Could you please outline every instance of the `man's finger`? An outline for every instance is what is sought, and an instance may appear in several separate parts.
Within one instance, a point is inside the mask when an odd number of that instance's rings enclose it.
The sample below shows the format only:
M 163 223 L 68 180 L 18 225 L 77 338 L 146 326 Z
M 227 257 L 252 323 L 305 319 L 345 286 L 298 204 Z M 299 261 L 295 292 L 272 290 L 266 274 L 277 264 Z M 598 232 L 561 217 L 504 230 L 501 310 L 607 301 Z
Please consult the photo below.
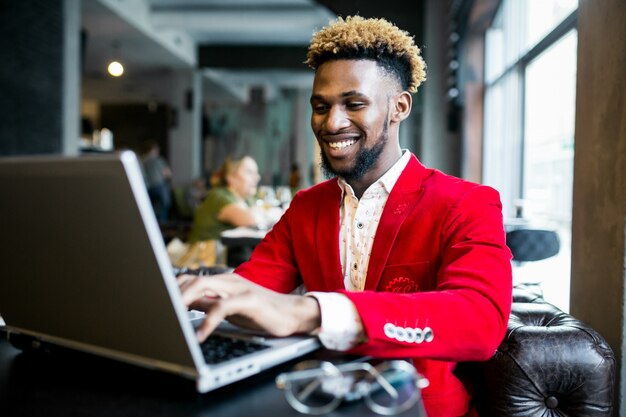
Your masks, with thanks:
M 214 300 L 206 304 L 205 315 L 205 319 L 202 323 L 196 330 L 198 340 L 203 341 L 216 329 L 223 320 L 235 315 L 240 315 L 247 318 L 250 323 L 255 323 L 254 326 L 246 326 L 251 327 L 261 328 L 256 324 L 259 319 L 263 320 L 262 315 L 254 314 L 254 309 L 251 308 L 250 297 L 248 293 L 228 298 L 222 298 Z
M 211 297 L 228 298 L 232 296 L 244 293 L 256 286 L 241 277 L 233 274 L 234 275 L 223 275 L 219 277 L 198 277 L 185 283 L 182 288 L 181 287 L 184 301 L 188 305 L 198 298 L 207 296 Z
M 228 294 L 223 292 L 215 291 L 212 287 L 211 283 L 209 283 L 207 279 L 197 279 L 189 282 L 182 290 L 182 295 L 183 301 L 187 307 L 202 298 L 209 297 L 227 298 Z
M 249 291 L 239 295 L 225 299 L 217 300 L 215 308 L 219 310 L 219 315 L 235 324 L 246 328 L 259 330 L 262 329 L 275 336 L 287 335 L 289 326 L 286 326 L 285 317 L 278 312 L 275 307 L 270 305 L 269 301 L 264 297 Z
M 199 342 L 203 342 L 218 326 L 225 318 L 225 316 L 221 304 L 224 300 L 216 300 L 216 301 L 208 305 L 205 318 L 201 324 L 196 330 L 196 334 Z

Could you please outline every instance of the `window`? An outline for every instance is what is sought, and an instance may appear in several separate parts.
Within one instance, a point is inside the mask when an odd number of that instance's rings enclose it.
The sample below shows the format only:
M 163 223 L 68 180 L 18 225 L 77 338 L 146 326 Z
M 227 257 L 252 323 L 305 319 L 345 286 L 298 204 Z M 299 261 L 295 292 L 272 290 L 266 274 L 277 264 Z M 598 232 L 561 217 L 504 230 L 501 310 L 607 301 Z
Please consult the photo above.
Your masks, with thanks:
M 485 116 L 483 181 L 499 190 L 502 196 L 505 223 L 520 223 L 510 219 L 521 216 L 531 226 L 557 230 L 561 243 L 559 255 L 546 260 L 514 266 L 514 282 L 534 282 L 541 285 L 545 298 L 565 311 L 569 309 L 570 250 L 573 168 L 577 32 L 575 28 L 577 0 L 503 0 L 485 39 Z

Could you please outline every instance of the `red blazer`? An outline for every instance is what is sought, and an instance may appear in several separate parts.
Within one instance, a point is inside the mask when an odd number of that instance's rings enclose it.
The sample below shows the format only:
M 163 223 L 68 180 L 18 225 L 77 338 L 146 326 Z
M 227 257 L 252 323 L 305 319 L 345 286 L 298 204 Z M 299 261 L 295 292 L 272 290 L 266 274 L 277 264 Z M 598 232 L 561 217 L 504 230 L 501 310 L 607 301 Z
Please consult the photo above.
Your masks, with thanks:
M 339 248 L 339 218 L 341 191 L 335 178 L 297 193 L 286 213 L 254 251 L 249 261 L 241 265 L 235 272 L 257 283 L 280 292 L 290 292 L 303 282 L 308 291 L 339 291 L 351 298 L 362 320 L 368 341 L 353 349 L 351 353 L 391 358 L 412 358 L 417 369 L 430 380 L 430 386 L 422 392 L 428 417 L 461 416 L 471 413 L 468 390 L 453 373 L 456 362 L 488 360 L 504 337 L 510 312 L 512 284 L 510 252 L 506 245 L 499 196 L 496 190 L 459 179 L 425 167 L 413 156 L 392 190 L 382 214 L 373 245 L 364 292 L 347 292 L 344 287 Z

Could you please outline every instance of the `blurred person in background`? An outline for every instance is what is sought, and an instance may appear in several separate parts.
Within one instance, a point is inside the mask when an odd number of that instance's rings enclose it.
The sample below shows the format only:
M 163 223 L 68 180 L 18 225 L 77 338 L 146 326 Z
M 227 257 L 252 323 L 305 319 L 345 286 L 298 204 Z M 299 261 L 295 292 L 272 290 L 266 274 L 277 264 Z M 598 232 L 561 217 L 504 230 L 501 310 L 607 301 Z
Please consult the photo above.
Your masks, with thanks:
M 167 161 L 160 155 L 160 147 L 156 141 L 151 140 L 144 142 L 141 157 L 144 178 L 153 207 L 158 221 L 162 223 L 168 220 L 172 202 L 170 181 L 172 173 Z
M 211 176 L 211 186 L 202 203 L 195 210 L 187 244 L 184 249 L 184 253 L 179 257 L 173 257 L 172 261 L 175 266 L 193 268 L 216 265 L 225 263 L 225 252 L 220 242 L 221 232 L 238 227 L 257 227 L 260 221 L 253 208 L 246 201 L 255 195 L 260 178 L 256 161 L 250 156 L 245 155 L 240 157 L 230 157 L 225 160 L 221 168 Z M 229 248 L 228 253 L 229 263 L 233 258 L 243 262 L 248 258 L 251 252 L 251 248 Z
M 294 194 L 300 189 L 301 185 L 301 178 L 300 167 L 298 163 L 292 163 L 289 178 L 289 185 L 291 189 L 292 195 Z
M 255 195 L 260 178 L 256 161 L 251 157 L 246 155 L 241 157 L 227 158 L 218 172 L 215 176 L 216 182 L 206 195 L 202 204 L 196 209 L 189 238 L 190 243 L 204 240 L 219 239 L 221 233 L 226 230 L 243 226 L 252 227 L 256 226 L 258 221 L 246 200 Z
M 194 211 L 203 203 L 208 193 L 209 189 L 207 186 L 207 179 L 203 177 L 199 177 L 194 179 L 185 190 L 185 202 L 190 209 Z

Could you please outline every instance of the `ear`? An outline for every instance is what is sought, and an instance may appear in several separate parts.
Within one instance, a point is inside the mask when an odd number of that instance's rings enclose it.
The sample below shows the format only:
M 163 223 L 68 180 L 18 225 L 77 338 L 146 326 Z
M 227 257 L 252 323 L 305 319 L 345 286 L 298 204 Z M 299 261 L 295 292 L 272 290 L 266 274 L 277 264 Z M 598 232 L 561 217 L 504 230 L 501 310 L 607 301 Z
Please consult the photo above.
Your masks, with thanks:
M 406 119 L 409 115 L 411 111 L 412 105 L 412 95 L 406 91 L 404 91 L 392 98 L 392 102 L 390 118 L 391 122 L 398 123 Z

